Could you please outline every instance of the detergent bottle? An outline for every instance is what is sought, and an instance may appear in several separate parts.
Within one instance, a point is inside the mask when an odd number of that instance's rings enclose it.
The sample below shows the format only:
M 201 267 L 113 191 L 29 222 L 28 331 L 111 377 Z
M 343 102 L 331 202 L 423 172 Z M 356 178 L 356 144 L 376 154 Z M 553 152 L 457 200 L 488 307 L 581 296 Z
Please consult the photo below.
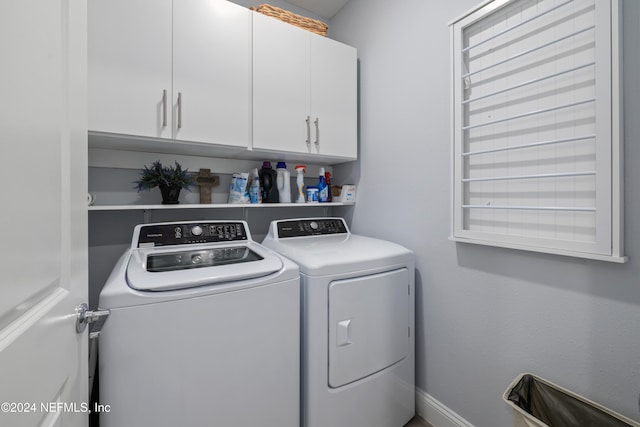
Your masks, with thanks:
M 278 189 L 276 183 L 276 171 L 272 167 L 270 161 L 264 161 L 262 167 L 259 172 L 259 178 L 262 189 L 262 203 L 278 203 L 279 199 Z
M 324 168 L 320 168 L 319 172 L 318 193 L 318 200 L 321 204 L 322 203 L 328 202 L 328 188 L 325 175 L 325 170 Z
M 295 165 L 295 169 L 297 173 L 296 183 L 297 193 L 296 203 L 305 203 L 304 182 L 304 174 L 306 171 L 306 165 Z
M 257 204 L 262 203 L 262 193 L 259 176 L 258 169 L 254 168 L 251 173 L 251 182 L 249 192 L 250 204 Z
M 327 185 L 328 191 L 328 197 L 327 202 L 332 202 L 332 191 L 331 176 L 331 172 L 325 172 L 325 180 Z
M 276 171 L 277 173 L 276 181 L 279 194 L 279 203 L 291 203 L 290 173 L 286 168 L 286 162 L 278 162 Z

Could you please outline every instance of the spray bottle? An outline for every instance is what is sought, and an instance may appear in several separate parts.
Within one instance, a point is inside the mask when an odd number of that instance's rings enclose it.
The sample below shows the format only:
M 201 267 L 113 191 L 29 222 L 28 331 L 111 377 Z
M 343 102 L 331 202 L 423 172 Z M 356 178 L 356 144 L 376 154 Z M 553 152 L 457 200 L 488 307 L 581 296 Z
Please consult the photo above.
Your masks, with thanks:
M 305 203 L 304 182 L 304 173 L 306 173 L 306 165 L 295 165 L 295 169 L 297 172 L 296 185 L 297 183 L 297 196 L 296 203 Z

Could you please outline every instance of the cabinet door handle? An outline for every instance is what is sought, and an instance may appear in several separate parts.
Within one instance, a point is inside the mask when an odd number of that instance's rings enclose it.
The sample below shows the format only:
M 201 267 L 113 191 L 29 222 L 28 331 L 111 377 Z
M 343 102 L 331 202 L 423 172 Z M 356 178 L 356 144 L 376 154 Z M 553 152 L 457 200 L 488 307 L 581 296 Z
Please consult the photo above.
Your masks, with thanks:
M 177 102 L 178 106 L 178 119 L 177 128 L 180 129 L 182 128 L 182 95 L 180 91 L 178 94 L 178 98 Z
M 316 147 L 319 147 L 319 118 L 316 118 L 314 122 L 316 130 L 316 139 L 314 143 L 315 143 Z
M 307 116 L 306 120 L 307 130 L 307 136 L 306 143 L 309 147 L 311 140 L 310 142 L 311 137 L 310 118 L 310 116 Z
M 162 127 L 166 127 L 167 125 L 167 90 L 163 90 L 163 96 L 162 100 L 163 108 L 163 118 Z

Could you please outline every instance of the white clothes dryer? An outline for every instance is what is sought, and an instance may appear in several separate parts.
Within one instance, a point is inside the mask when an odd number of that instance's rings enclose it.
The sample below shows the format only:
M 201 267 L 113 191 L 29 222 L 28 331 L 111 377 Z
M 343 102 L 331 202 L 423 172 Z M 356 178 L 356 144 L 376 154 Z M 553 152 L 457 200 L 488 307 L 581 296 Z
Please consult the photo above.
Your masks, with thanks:
M 415 414 L 415 399 L 414 276 L 415 264 L 413 252 L 399 245 L 387 241 L 351 234 L 343 218 L 307 218 L 272 222 L 263 244 L 297 263 L 300 268 L 302 292 L 302 346 L 301 355 L 302 377 L 302 426 L 307 427 L 403 427 Z
M 183 427 L 219 426 L 224 427 L 249 426 L 299 427 L 299 335 L 300 295 L 298 266 L 253 241 L 246 223 L 242 221 L 192 221 L 139 225 L 135 227 L 131 246 L 119 260 L 100 295 L 99 307 L 111 311 L 101 330 L 99 349 L 100 403 L 110 410 L 101 414 L 100 427 L 146 426 Z

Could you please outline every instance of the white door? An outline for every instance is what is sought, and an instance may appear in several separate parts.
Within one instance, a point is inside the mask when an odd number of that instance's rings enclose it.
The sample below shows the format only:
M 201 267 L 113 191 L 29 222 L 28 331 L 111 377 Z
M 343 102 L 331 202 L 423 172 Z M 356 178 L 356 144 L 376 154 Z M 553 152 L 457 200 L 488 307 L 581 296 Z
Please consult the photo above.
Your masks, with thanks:
M 360 277 L 333 281 L 329 286 L 329 387 L 337 388 L 377 372 L 390 366 L 406 357 L 410 347 L 409 326 L 409 305 L 411 296 L 408 292 L 409 274 L 406 268 Z
M 3 64 L 0 73 L 0 151 L 3 200 L 0 212 L 2 235 L 0 294 L 0 425 L 13 427 L 30 426 L 86 426 L 88 418 L 82 407 L 87 401 L 87 334 L 76 334 L 74 308 L 87 299 L 87 221 L 86 198 L 87 191 L 86 94 L 86 3 L 82 0 L 15 0 L 0 2 L 0 55 Z
M 87 0 L 89 25 L 88 29 L 89 103 L 89 130 L 96 131 L 153 137 L 171 138 L 172 46 L 172 0 Z
M 175 112 L 181 115 L 182 121 L 174 120 L 174 138 L 182 140 L 244 147 L 249 147 L 251 126 L 251 12 L 246 8 L 224 0 L 180 0 L 173 3 L 173 100 L 175 105 L 179 93 L 181 97 L 181 111 Z

